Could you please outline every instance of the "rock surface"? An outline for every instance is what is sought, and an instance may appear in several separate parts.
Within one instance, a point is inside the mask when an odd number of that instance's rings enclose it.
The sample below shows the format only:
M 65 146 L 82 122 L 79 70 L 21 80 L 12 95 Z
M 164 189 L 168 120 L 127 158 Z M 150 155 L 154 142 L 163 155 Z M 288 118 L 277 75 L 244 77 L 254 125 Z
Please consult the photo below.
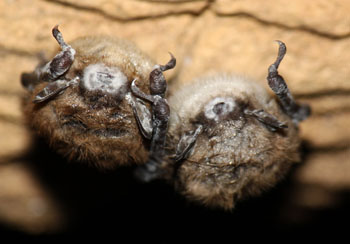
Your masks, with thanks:
M 268 66 L 274 61 L 277 51 L 275 40 L 282 40 L 287 44 L 288 52 L 279 69 L 296 98 L 311 105 L 313 110 L 313 116 L 301 125 L 301 133 L 307 149 L 304 162 L 292 173 L 290 181 L 294 188 L 288 192 L 286 209 L 313 209 L 321 207 L 331 208 L 343 200 L 342 194 L 350 190 L 350 14 L 350 2 L 345 0 L 316 0 L 312 1 L 294 0 L 268 0 L 263 2 L 258 0 L 235 1 L 225 0 L 200 1 L 166 0 L 93 1 L 53 0 L 5 0 L 0 2 L 0 60 L 1 66 L 0 85 L 0 222 L 32 234 L 63 229 L 65 215 L 50 194 L 49 190 L 36 179 L 28 162 L 33 161 L 26 156 L 31 154 L 33 140 L 31 134 L 25 126 L 21 111 L 21 97 L 24 93 L 19 81 L 20 73 L 33 70 L 38 61 L 37 56 L 41 51 L 49 53 L 56 49 L 57 45 L 51 34 L 51 28 L 58 23 L 66 40 L 72 40 L 80 36 L 105 34 L 129 39 L 158 62 L 163 63 L 168 60 L 168 51 L 172 52 L 178 60 L 176 69 L 166 74 L 174 89 L 196 77 L 217 72 L 230 72 L 241 73 L 264 83 Z

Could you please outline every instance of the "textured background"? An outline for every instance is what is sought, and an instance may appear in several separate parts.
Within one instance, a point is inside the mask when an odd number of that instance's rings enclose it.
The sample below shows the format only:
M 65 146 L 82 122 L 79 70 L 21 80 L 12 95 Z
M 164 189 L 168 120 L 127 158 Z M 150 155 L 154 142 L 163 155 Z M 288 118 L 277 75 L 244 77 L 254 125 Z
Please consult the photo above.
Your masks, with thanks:
M 276 228 L 280 231 L 316 229 L 320 227 L 326 228 L 338 226 L 341 219 L 349 219 L 350 185 L 350 2 L 346 0 L 292 0 L 216 0 L 211 1 L 169 0 L 88 1 L 78 0 L 1 0 L 0 5 L 0 225 L 5 233 L 44 234 L 72 233 L 89 230 L 114 230 L 116 222 L 124 222 L 127 230 L 131 225 L 138 230 L 146 226 L 149 219 L 156 219 L 156 228 L 164 224 L 172 229 L 171 222 L 182 220 L 189 226 L 209 227 L 214 223 L 229 221 L 230 227 L 248 230 Z M 121 169 L 114 172 L 101 172 L 78 164 L 68 163 L 49 149 L 45 143 L 35 138 L 25 126 L 21 112 L 21 97 L 25 92 L 20 85 L 19 78 L 22 72 L 31 71 L 38 63 L 37 54 L 42 51 L 49 53 L 57 48 L 57 44 L 51 35 L 51 28 L 58 23 L 66 41 L 82 36 L 105 34 L 126 38 L 136 43 L 144 51 L 160 63 L 167 62 L 169 50 L 175 55 L 178 61 L 176 69 L 165 73 L 175 89 L 195 77 L 220 71 L 241 73 L 264 83 L 267 69 L 276 57 L 277 45 L 273 40 L 282 40 L 287 44 L 288 52 L 280 67 L 280 72 L 285 78 L 293 94 L 301 101 L 311 103 L 313 116 L 301 124 L 301 134 L 304 140 L 304 158 L 302 163 L 295 167 L 287 179 L 265 195 L 239 204 L 233 213 L 225 213 L 218 210 L 209 210 L 187 202 L 162 183 L 143 185 L 133 182 L 129 169 Z M 189 228 L 176 226 L 177 233 Z

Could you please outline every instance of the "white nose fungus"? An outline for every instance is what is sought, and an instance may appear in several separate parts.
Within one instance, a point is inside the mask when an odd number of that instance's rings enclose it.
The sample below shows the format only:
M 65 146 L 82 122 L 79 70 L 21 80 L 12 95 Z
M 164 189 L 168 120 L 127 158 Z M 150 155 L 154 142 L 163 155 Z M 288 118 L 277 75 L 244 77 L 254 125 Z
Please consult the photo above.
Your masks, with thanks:
M 236 106 L 236 103 L 232 98 L 228 97 L 217 97 L 212 100 L 206 105 L 204 110 L 205 112 L 205 117 L 209 119 L 213 120 L 217 122 L 221 119 L 219 118 L 228 114 L 233 111 Z
M 107 94 L 112 95 L 116 95 L 125 93 L 127 88 L 127 78 L 124 74 L 119 68 L 115 67 L 108 67 L 100 62 L 96 64 L 92 64 L 86 67 L 84 70 L 82 82 L 81 84 L 83 88 L 89 91 L 100 91 Z

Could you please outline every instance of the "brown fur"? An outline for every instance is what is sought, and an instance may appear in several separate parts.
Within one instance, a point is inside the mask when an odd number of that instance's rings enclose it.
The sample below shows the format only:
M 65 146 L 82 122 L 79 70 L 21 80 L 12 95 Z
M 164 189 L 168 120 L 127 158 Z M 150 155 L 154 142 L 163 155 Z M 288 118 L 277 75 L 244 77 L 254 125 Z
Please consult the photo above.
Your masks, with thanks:
M 79 85 L 69 87 L 60 94 L 49 100 L 38 104 L 32 102 L 36 94 L 48 84 L 41 81 L 26 98 L 24 110 L 30 125 L 41 135 L 49 139 L 51 146 L 69 158 L 87 161 L 104 168 L 110 168 L 132 162 L 143 163 L 148 159 L 148 150 L 144 140 L 139 132 L 131 107 L 124 97 L 120 99 L 107 94 L 99 94 L 83 90 Z M 81 77 L 84 69 L 88 65 L 96 63 L 102 63 L 110 67 L 118 67 L 128 79 L 128 92 L 132 80 L 137 78 L 139 88 L 148 94 L 149 83 L 148 78 L 154 64 L 152 60 L 141 52 L 131 43 L 111 37 L 87 37 L 78 39 L 70 44 L 76 51 L 74 62 L 69 70 L 65 75 L 65 79 L 72 79 L 77 76 Z
M 184 88 L 169 99 L 173 114 L 169 130 L 169 150 L 175 152 L 174 147 L 183 133 L 194 130 L 196 124 L 201 123 L 205 128 L 198 138 L 190 156 L 180 164 L 173 182 L 181 193 L 194 200 L 209 206 L 232 209 L 237 201 L 248 196 L 255 195 L 272 186 L 285 175 L 293 162 L 299 161 L 299 154 L 298 150 L 300 142 L 296 127 L 288 116 L 283 113 L 275 101 L 260 87 L 251 81 L 237 77 L 224 77 L 216 81 L 212 80 L 207 90 L 207 80 L 200 80 Z M 276 132 L 271 132 L 259 121 L 236 111 L 231 118 L 224 119 L 218 122 L 209 122 L 203 119 L 202 115 L 205 104 L 220 94 L 220 89 L 226 92 L 225 96 L 231 96 L 237 100 L 244 101 L 239 103 L 240 110 L 244 103 L 253 109 L 263 109 L 287 124 L 289 128 Z M 181 94 L 195 90 L 200 96 L 194 105 L 185 105 L 192 99 Z M 244 82 L 244 92 L 237 93 L 237 89 L 232 89 L 236 86 L 239 87 L 241 82 Z M 212 83 L 216 85 L 218 89 L 211 89 Z M 197 108 L 198 113 L 193 113 L 193 106 Z M 230 88 L 228 81 L 233 83 Z M 175 116 L 180 113 L 182 117 Z M 187 107 L 189 111 L 185 112 Z

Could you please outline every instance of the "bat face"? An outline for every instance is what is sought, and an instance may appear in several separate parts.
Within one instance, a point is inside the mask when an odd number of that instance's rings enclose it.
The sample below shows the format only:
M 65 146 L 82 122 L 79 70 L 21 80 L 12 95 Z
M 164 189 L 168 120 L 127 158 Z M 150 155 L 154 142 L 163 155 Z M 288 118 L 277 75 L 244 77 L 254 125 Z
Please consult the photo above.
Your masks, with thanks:
M 142 163 L 146 161 L 148 156 L 147 146 L 139 131 L 131 106 L 133 99 L 130 93 L 130 83 L 137 78 L 139 87 L 143 91 L 147 91 L 149 86 L 149 75 L 154 65 L 153 61 L 136 48 L 133 44 L 123 40 L 109 37 L 87 37 L 78 39 L 67 45 L 54 28 L 53 32 L 61 47 L 62 51 L 46 64 L 40 66 L 31 74 L 22 75 L 22 82 L 30 92 L 25 102 L 25 113 L 31 126 L 41 135 L 49 139 L 50 143 L 55 149 L 71 158 L 88 161 L 104 168 L 110 168 L 131 162 Z M 140 104 L 139 106 L 148 106 Z
M 230 209 L 234 207 L 236 201 L 247 196 L 257 194 L 275 183 L 284 176 L 292 163 L 299 160 L 298 146 L 300 142 L 297 131 L 297 127 L 287 115 L 280 108 L 274 98 L 270 97 L 263 87 L 253 81 L 240 77 L 223 75 L 198 80 L 176 92 L 169 100 L 173 112 L 173 116 L 170 124 L 169 136 L 175 145 L 178 140 L 177 149 L 171 149 L 181 153 L 184 149 L 195 136 L 195 142 L 190 150 L 180 157 L 178 168 L 174 182 L 180 192 L 192 199 L 199 201 L 207 205 Z M 255 116 L 259 111 L 263 111 L 260 117 Z M 282 125 L 277 127 L 277 120 Z M 273 119 L 272 123 L 269 119 Z
M 278 72 L 278 68 L 286 52 L 286 45 L 278 40 L 279 48 L 278 54 L 275 62 L 269 66 L 267 80 L 271 89 L 277 97 L 272 97 L 257 83 L 242 77 L 223 75 L 199 79 L 175 92 L 169 99 L 169 103 L 172 113 L 169 125 L 168 136 L 168 145 L 169 155 L 174 154 L 168 157 L 168 163 L 163 164 L 163 177 L 171 181 L 182 194 L 205 205 L 227 209 L 232 209 L 237 201 L 248 196 L 255 195 L 272 186 L 285 175 L 292 163 L 299 161 L 299 150 L 300 140 L 298 136 L 298 124 L 309 116 L 311 111 L 309 106 L 297 103 L 290 92 L 284 79 Z

